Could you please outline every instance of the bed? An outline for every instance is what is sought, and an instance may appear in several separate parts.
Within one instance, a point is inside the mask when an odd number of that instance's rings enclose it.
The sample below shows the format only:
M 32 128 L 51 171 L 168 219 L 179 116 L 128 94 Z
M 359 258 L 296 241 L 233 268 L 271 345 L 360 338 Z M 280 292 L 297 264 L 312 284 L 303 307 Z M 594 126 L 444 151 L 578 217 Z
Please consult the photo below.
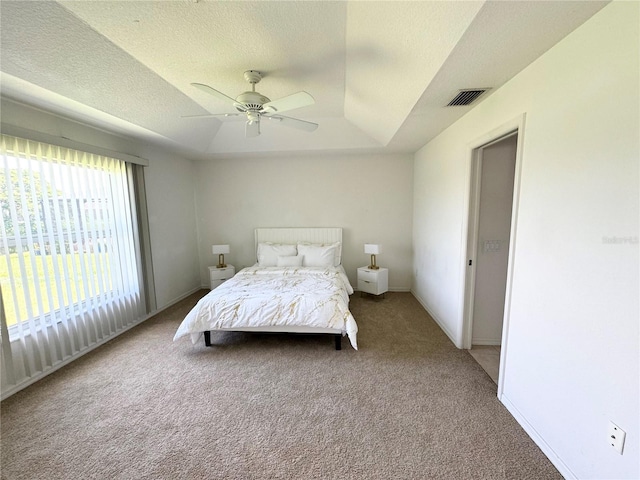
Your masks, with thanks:
M 178 328 L 173 341 L 188 335 L 194 344 L 204 338 L 205 345 L 211 346 L 211 333 L 223 331 L 290 333 L 330 335 L 334 340 L 336 350 L 340 350 L 342 337 L 347 336 L 353 348 L 357 350 L 357 325 L 348 307 L 349 295 L 354 292 L 342 265 L 342 228 L 257 228 L 255 232 L 256 264 L 239 271 L 236 275 L 203 297 L 187 315 Z

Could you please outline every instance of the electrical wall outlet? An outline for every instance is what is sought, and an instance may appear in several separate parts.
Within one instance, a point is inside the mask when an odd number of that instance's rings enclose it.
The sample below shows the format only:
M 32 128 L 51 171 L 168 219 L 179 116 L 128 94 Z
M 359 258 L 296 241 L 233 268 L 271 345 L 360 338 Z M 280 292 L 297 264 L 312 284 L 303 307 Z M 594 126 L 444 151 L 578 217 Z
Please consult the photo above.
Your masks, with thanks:
M 624 447 L 626 432 L 612 422 L 610 422 L 607 432 L 607 439 L 611 447 L 615 449 L 618 453 L 622 455 Z

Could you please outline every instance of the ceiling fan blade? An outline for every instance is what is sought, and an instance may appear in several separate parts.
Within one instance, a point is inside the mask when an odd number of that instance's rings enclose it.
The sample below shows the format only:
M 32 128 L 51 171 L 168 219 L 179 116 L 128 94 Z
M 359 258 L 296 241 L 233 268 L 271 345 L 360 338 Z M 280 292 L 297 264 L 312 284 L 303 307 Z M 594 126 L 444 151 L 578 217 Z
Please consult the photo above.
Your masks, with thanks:
M 313 132 L 318 128 L 318 124 L 289 117 L 278 115 L 272 116 L 266 116 L 264 117 L 278 122 L 286 126 L 309 132 Z
M 260 122 L 258 121 L 252 121 L 250 120 L 246 122 L 245 133 L 246 138 L 256 137 L 260 135 Z
M 315 102 L 314 98 L 306 92 L 303 91 L 266 103 L 262 107 L 262 111 L 267 114 L 271 114 L 278 113 L 314 104 Z
M 236 100 L 230 97 L 223 93 L 218 91 L 207 85 L 198 83 L 191 83 L 191 85 L 205 92 L 222 100 L 235 104 Z

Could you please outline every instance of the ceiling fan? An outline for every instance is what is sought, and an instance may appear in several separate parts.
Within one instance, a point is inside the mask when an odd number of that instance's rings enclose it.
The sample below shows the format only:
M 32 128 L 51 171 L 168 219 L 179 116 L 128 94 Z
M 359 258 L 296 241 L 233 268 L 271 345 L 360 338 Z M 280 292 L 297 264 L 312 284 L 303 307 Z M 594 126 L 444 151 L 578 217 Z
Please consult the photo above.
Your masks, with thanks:
M 257 137 L 260 133 L 260 121 L 263 117 L 275 122 L 304 131 L 311 132 L 317 129 L 318 124 L 281 115 L 282 112 L 314 104 L 315 100 L 311 95 L 303 91 L 272 101 L 267 97 L 255 91 L 255 84 L 259 83 L 262 78 L 262 74 L 254 70 L 244 71 L 244 78 L 252 85 L 252 89 L 239 95 L 234 99 L 219 91 L 207 85 L 199 83 L 191 83 L 191 85 L 207 93 L 232 104 L 240 112 L 183 116 L 183 118 L 203 118 L 219 116 L 227 117 L 232 116 L 246 115 L 247 119 L 245 129 L 245 137 Z

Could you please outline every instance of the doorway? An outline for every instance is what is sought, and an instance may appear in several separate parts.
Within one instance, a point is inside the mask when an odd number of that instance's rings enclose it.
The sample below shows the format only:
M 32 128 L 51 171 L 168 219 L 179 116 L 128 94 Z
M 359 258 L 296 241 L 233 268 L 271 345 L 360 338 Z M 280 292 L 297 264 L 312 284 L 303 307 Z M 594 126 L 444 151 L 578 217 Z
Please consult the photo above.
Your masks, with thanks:
M 504 323 L 510 271 L 510 265 L 514 204 L 514 194 L 518 153 L 518 129 L 499 136 L 473 149 L 472 156 L 467 247 L 467 267 L 465 301 L 465 312 L 466 330 L 465 347 L 493 380 L 499 385 L 501 360 L 503 356 Z

